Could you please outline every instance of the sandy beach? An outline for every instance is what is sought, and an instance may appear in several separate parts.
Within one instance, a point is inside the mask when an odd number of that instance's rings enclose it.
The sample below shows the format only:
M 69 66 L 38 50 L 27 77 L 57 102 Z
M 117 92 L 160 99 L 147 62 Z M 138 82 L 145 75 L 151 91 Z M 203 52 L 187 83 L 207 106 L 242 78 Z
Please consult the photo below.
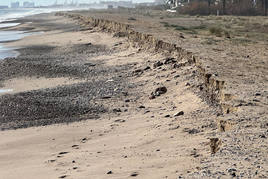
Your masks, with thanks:
M 13 90 L 0 94 L 0 179 L 35 178 L 45 179 L 62 178 L 82 179 L 131 178 L 140 178 L 144 179 L 161 178 L 264 178 L 268 176 L 267 144 L 267 85 L 265 67 L 259 67 L 259 75 L 245 67 L 237 66 L 224 71 L 213 61 L 201 58 L 200 64 L 196 55 L 206 55 L 197 51 L 193 52 L 188 45 L 197 39 L 186 36 L 185 43 L 180 44 L 183 48 L 178 53 L 167 49 L 168 43 L 156 49 L 152 46 L 159 43 L 153 38 L 156 33 L 152 32 L 148 39 L 145 35 L 141 43 L 136 32 L 142 33 L 148 32 L 150 24 L 139 20 L 139 15 L 135 16 L 136 20 L 127 20 L 134 15 L 129 12 L 121 16 L 116 12 L 108 14 L 102 11 L 94 12 L 83 11 L 79 12 L 43 14 L 20 19 L 21 25 L 8 28 L 16 30 L 27 30 L 31 32 L 42 32 L 5 45 L 11 47 L 20 47 L 18 57 L 0 60 L 0 88 Z M 231 77 L 237 74 L 238 67 L 243 68 L 248 84 Z M 216 90 L 211 85 L 215 77 L 223 77 L 225 86 Z M 128 24 L 126 30 L 116 31 L 123 25 L 110 23 L 112 18 L 115 23 Z M 252 65 L 266 64 L 262 57 Z M 252 83 L 252 88 L 247 88 L 253 78 L 259 83 Z M 240 94 L 237 89 L 244 87 L 244 92 Z M 256 95 L 253 102 L 253 97 L 243 98 L 243 96 Z M 215 78 L 215 85 L 222 82 Z M 165 38 L 172 38 L 175 32 Z M 140 24 L 148 24 L 141 29 Z M 94 19 L 109 20 L 103 22 Z M 222 64 L 220 56 L 217 60 Z M 202 50 L 197 45 L 196 49 Z M 157 34 L 161 37 L 161 31 Z M 209 66 L 210 70 L 205 69 Z

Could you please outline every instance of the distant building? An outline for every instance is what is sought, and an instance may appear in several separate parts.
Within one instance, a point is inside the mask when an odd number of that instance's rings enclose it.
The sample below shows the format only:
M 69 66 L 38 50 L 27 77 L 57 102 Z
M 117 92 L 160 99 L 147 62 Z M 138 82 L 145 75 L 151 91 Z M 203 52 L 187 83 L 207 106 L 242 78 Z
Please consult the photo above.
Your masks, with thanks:
M 23 2 L 23 7 L 27 8 L 31 8 L 35 7 L 35 3 L 34 2 L 30 2 L 26 1 L 27 2 Z
M 0 6 L 0 9 L 4 9 L 8 8 L 8 6 Z
M 107 5 L 108 8 L 108 6 L 119 7 L 117 6 L 124 7 L 134 7 L 133 3 L 131 2 L 133 1 L 100 1 L 100 4 Z
M 20 4 L 19 2 L 12 2 L 11 4 L 11 8 L 19 8 Z

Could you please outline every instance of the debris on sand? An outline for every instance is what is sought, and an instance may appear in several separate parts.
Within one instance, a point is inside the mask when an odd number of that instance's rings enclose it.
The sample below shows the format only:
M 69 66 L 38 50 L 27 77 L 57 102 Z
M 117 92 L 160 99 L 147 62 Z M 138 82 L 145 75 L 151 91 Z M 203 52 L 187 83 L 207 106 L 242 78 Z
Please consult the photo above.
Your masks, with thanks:
M 219 150 L 222 143 L 222 141 L 218 138 L 210 138 L 210 144 L 211 154 L 214 154 Z
M 166 93 L 167 92 L 167 88 L 164 86 L 156 88 L 156 90 L 155 91 L 151 93 L 150 99 L 153 99 L 157 96 L 159 96 Z

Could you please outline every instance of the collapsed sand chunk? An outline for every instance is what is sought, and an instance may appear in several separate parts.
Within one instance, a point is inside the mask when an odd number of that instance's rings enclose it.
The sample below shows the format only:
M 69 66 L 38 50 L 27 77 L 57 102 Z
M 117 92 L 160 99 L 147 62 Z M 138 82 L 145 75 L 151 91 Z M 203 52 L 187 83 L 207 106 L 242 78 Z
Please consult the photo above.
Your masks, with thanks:
M 210 144 L 211 154 L 214 154 L 219 150 L 222 143 L 222 141 L 218 138 L 210 138 Z

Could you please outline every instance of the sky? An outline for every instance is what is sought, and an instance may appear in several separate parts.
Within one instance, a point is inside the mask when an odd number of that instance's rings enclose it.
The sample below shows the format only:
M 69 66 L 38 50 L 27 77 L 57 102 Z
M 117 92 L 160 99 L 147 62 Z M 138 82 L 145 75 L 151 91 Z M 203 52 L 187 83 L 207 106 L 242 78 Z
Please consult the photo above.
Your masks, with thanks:
M 27 1 L 31 2 L 35 2 L 36 5 L 50 5 L 55 3 L 55 0 L 0 0 L 0 5 L 10 5 L 11 2 L 14 2 L 19 1 L 22 5 L 22 2 Z M 90 3 L 97 2 L 100 0 L 78 0 L 79 3 Z M 140 2 L 145 1 L 147 2 L 152 0 L 131 0 L 134 2 Z M 64 0 L 57 0 L 58 3 L 63 3 L 66 1 Z M 73 0 L 67 0 L 70 2 Z M 73 1 L 76 2 L 76 0 Z

